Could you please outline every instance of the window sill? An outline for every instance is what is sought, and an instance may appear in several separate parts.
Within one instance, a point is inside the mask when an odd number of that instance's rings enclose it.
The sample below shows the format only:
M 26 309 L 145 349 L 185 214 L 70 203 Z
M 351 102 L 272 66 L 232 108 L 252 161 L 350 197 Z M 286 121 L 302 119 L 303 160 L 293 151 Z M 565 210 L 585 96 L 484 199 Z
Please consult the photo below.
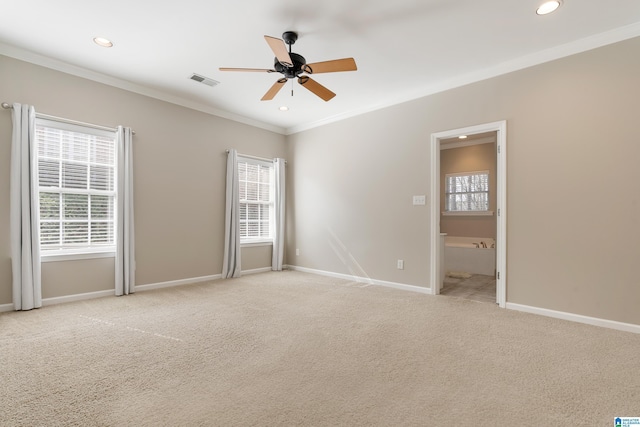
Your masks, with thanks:
M 445 211 L 441 213 L 444 216 L 492 216 L 494 215 L 494 211 L 467 211 L 453 212 Z
M 274 245 L 272 240 L 265 240 L 263 241 L 259 241 L 241 242 L 240 246 L 242 247 L 240 248 L 249 247 L 270 246 Z
M 54 262 L 63 261 L 82 260 L 87 259 L 110 258 L 115 258 L 115 251 L 91 252 L 76 253 L 70 252 L 66 252 L 56 253 L 52 251 L 41 253 L 41 262 Z

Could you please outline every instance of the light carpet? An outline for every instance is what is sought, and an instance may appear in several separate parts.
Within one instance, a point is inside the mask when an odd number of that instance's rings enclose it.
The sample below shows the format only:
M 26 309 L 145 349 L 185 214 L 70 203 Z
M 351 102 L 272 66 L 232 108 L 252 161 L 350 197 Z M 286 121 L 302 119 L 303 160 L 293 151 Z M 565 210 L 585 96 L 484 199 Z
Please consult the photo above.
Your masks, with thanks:
M 38 310 L 0 314 L 0 426 L 275 426 L 612 426 L 615 416 L 640 416 L 640 335 L 500 309 L 493 305 L 442 296 L 431 296 L 297 272 L 259 274 L 238 278 L 45 307 Z

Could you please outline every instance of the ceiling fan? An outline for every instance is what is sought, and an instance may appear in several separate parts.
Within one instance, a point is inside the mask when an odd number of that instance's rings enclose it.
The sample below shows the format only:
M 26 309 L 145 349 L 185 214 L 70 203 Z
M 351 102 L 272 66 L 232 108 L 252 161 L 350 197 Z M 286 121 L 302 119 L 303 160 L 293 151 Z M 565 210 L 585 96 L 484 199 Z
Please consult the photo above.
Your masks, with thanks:
M 303 73 L 311 75 L 322 73 L 349 71 L 356 71 L 357 67 L 354 58 L 347 58 L 307 64 L 304 57 L 296 53 L 291 52 L 291 46 L 297 41 L 298 33 L 291 31 L 284 32 L 281 39 L 264 35 L 265 39 L 275 55 L 274 69 L 234 68 L 220 68 L 221 71 L 264 72 L 270 73 L 277 72 L 283 75 L 266 93 L 261 99 L 263 101 L 272 100 L 288 80 L 296 78 L 301 85 L 325 101 L 332 99 L 336 94 Z M 285 43 L 289 46 L 288 52 Z

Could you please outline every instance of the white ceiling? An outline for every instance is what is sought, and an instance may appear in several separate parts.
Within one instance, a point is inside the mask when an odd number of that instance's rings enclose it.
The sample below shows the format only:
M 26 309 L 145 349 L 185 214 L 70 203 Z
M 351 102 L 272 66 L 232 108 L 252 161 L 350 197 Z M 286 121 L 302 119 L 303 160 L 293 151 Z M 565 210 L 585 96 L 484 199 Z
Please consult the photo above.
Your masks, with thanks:
M 186 0 L 111 0 L 107 2 L 80 0 L 3 0 L 0 15 L 0 53 L 22 59 L 282 133 L 290 133 L 510 71 L 640 35 L 640 0 L 564 0 L 562 6 L 552 15 L 536 16 L 535 9 L 544 0 L 252 0 L 220 1 Z M 280 74 L 220 72 L 218 67 L 273 68 L 273 55 L 264 39 L 264 35 L 279 37 L 287 30 L 299 32 L 299 39 L 292 49 L 311 63 L 354 56 L 359 71 L 315 75 L 314 79 L 338 94 L 326 103 L 296 83 L 292 97 L 290 83 L 271 101 L 259 101 Z M 194 72 L 220 81 L 217 87 L 206 86 L 188 79 Z M 97 35 L 114 41 L 114 48 L 100 48 L 91 41 Z M 286 112 L 279 111 L 281 104 L 291 108 Z

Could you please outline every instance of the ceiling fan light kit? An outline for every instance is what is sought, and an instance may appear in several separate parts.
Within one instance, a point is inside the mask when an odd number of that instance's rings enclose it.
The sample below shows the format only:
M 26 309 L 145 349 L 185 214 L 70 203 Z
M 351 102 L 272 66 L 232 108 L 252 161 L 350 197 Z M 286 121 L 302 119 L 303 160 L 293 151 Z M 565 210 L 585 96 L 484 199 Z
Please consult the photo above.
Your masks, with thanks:
M 264 101 L 273 99 L 288 80 L 298 78 L 298 83 L 326 102 L 337 95 L 305 74 L 313 74 L 348 71 L 356 71 L 357 67 L 353 57 L 308 64 L 303 56 L 291 51 L 291 46 L 298 40 L 298 34 L 292 31 L 283 32 L 282 39 L 264 35 L 265 40 L 275 55 L 274 69 L 236 68 L 227 68 L 221 67 L 219 71 L 265 72 L 270 73 L 277 72 L 283 75 L 267 92 L 260 100 Z

